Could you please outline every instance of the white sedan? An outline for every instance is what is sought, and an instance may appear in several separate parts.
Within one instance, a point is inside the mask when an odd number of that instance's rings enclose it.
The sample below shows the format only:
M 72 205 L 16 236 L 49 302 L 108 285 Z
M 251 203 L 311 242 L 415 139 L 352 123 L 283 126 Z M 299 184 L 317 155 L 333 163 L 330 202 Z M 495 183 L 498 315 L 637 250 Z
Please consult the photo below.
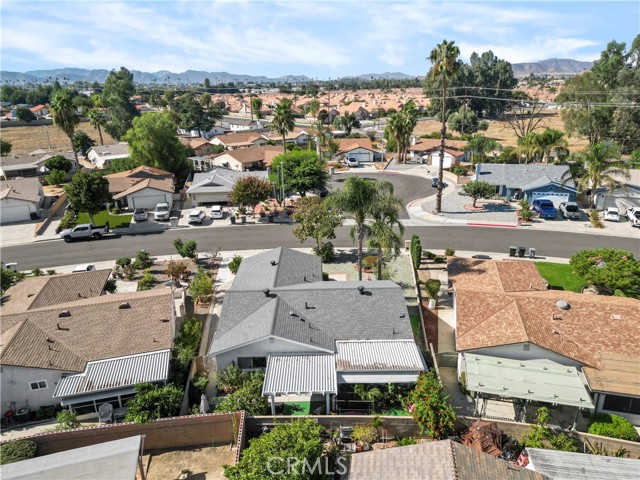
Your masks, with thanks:
M 205 212 L 202 210 L 196 209 L 191 211 L 190 212 L 188 218 L 188 223 L 191 224 L 201 224 L 205 216 Z
M 609 207 L 605 209 L 604 214 L 604 220 L 606 221 L 610 221 L 619 222 L 619 212 L 617 208 L 615 207 Z

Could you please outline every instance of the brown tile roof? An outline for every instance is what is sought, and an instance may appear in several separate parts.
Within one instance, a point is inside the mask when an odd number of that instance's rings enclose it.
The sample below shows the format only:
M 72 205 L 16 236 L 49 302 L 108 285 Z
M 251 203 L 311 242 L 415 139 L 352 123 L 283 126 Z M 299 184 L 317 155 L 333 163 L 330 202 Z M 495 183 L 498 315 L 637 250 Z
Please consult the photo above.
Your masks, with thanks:
M 589 386 L 592 391 L 629 395 L 640 397 L 640 357 L 632 357 L 612 352 L 599 352 L 597 355 L 599 365 L 599 369 L 588 367 L 583 368 L 584 373 L 588 381 Z
M 283 152 L 281 146 L 266 145 L 268 146 L 262 146 L 247 148 L 232 150 L 224 153 L 229 155 L 242 164 L 259 162 L 261 161 L 266 163 L 267 159 L 271 162 L 273 158 Z
M 397 480 L 504 480 L 544 480 L 548 478 L 542 474 L 516 466 L 506 461 L 475 450 L 450 440 L 443 440 L 414 445 L 363 452 L 352 456 L 349 472 L 349 480 L 386 480 L 390 478 Z
M 147 179 L 141 180 L 136 183 L 132 186 L 126 190 L 119 193 L 113 196 L 114 199 L 117 200 L 125 197 L 131 194 L 146 188 L 149 188 L 161 191 L 168 192 L 173 192 L 174 188 L 174 183 L 172 178 L 168 178 L 156 179 L 149 178 Z
M 172 309 L 171 292 L 163 289 L 149 291 L 109 295 L 69 302 L 57 306 L 31 310 L 2 316 L 2 338 L 0 342 L 0 359 L 3 364 L 10 365 L 68 371 L 82 371 L 86 362 L 171 348 L 172 340 L 171 313 Z M 119 308 L 122 302 L 127 302 L 131 308 Z M 68 310 L 69 316 L 59 315 Z
M 195 149 L 204 145 L 206 145 L 210 143 L 207 139 L 195 137 L 196 138 L 186 137 L 179 137 L 180 142 L 190 147 Z
M 478 259 L 453 257 L 449 259 L 448 270 L 448 275 L 456 290 L 464 290 L 485 291 L 489 293 L 543 290 L 547 289 L 546 283 L 539 273 L 534 263 L 527 261 L 514 260 L 496 261 L 489 261 Z
M 409 150 L 419 152 L 432 150 L 440 147 L 441 139 L 418 139 L 415 145 L 409 146 Z M 452 150 L 464 151 L 466 149 L 467 143 L 466 141 L 455 140 L 451 140 L 447 139 L 445 143 L 445 148 Z
M 339 152 L 347 152 L 357 148 L 364 148 L 373 151 L 371 140 L 367 137 L 363 138 L 348 138 L 340 139 Z
M 261 134 L 259 133 L 248 131 L 250 132 L 240 132 L 214 136 L 211 140 L 217 139 L 225 145 L 237 144 L 254 143 L 262 138 Z
M 151 185 L 148 181 L 145 185 L 130 191 L 129 190 L 149 179 L 153 180 L 153 186 L 150 188 L 155 188 L 159 190 L 173 192 L 174 178 L 172 173 L 152 167 L 142 166 L 131 170 L 116 173 L 104 176 L 109 182 L 109 189 L 112 194 L 120 194 L 127 192 L 126 194 L 117 196 L 119 198 Z
M 3 296 L 3 301 L 0 312 L 3 315 L 56 305 L 85 298 L 99 297 L 103 292 L 104 287 L 111 274 L 111 269 L 93 271 L 60 275 L 32 277 L 24 279 L 8 289 Z
M 41 197 L 39 191 L 40 184 L 37 177 L 32 177 L 24 178 L 20 177 L 5 181 L 0 181 L 0 199 L 11 199 L 28 201 L 34 203 L 39 203 Z

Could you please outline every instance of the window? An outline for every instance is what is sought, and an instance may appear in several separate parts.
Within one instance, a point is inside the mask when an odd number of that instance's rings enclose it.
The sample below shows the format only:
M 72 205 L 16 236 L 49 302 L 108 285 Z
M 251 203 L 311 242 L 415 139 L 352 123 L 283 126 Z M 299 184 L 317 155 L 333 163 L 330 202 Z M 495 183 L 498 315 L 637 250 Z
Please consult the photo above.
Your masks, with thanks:
M 625 413 L 629 414 L 640 415 L 640 399 L 617 395 L 606 394 L 603 406 L 603 410 Z
M 30 384 L 30 388 L 33 392 L 33 390 L 46 389 L 48 388 L 47 383 L 46 381 L 38 381 L 34 382 L 31 382 Z
M 266 368 L 266 357 L 238 357 L 237 362 L 239 369 L 253 369 Z

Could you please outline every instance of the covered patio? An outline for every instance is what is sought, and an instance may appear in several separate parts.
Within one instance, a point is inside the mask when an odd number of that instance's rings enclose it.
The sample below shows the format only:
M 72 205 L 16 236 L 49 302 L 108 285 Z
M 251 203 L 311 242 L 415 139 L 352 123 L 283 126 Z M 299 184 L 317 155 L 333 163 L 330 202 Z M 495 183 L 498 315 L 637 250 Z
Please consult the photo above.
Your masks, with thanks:
M 337 381 L 334 354 L 273 354 L 268 357 L 264 384 L 262 393 L 270 398 L 271 411 L 272 415 L 276 415 L 275 402 L 281 402 L 294 395 L 320 395 L 324 396 L 327 413 L 331 411 L 331 395 L 337 395 Z
M 518 417 L 525 418 L 527 405 L 531 402 L 538 402 L 554 405 L 570 406 L 576 409 L 573 423 L 574 429 L 581 410 L 594 410 L 595 406 L 583 379 L 583 375 L 574 367 L 539 361 L 525 361 L 468 353 L 462 353 L 461 358 L 460 372 L 465 374 L 466 387 L 474 398 L 474 415 L 481 414 L 478 399 L 497 398 L 515 399 L 522 402 L 522 409 Z

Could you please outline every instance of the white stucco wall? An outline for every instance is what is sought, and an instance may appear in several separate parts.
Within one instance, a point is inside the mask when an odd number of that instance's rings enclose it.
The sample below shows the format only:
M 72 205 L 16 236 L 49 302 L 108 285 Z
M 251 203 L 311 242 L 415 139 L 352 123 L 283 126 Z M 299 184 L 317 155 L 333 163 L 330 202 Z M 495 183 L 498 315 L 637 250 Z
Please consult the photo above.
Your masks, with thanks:
M 3 365 L 0 375 L 1 390 L 0 395 L 3 412 L 8 409 L 7 402 L 15 402 L 16 410 L 27 406 L 33 411 L 44 405 L 52 405 L 57 403 L 52 397 L 58 382 L 64 372 L 55 370 L 50 370 L 30 368 L 18 367 Z M 47 381 L 47 389 L 30 390 L 30 382 Z
M 165 192 L 155 189 L 149 188 L 145 188 L 127 196 L 127 203 L 130 208 L 139 208 L 154 209 L 158 203 L 166 202 L 170 205 L 173 205 L 173 192 Z
M 30 220 L 30 213 L 34 212 L 38 213 L 38 205 L 28 201 L 13 199 L 2 199 L 0 202 L 0 220 L 2 223 L 15 222 L 26 220 Z
M 548 362 L 569 366 L 579 367 L 583 364 L 533 344 L 527 343 L 516 344 L 470 350 L 468 351 L 471 353 L 507 358 L 517 360 L 526 360 Z M 525 350 L 525 345 L 529 345 L 529 351 Z
M 360 162 L 372 162 L 374 153 L 373 151 L 363 148 L 356 148 L 345 153 L 344 156 L 345 158 L 350 157 L 354 157 Z
M 285 353 L 308 352 L 318 352 L 318 350 L 308 346 L 292 342 L 276 337 L 269 337 L 252 344 L 242 347 L 233 350 L 216 356 L 216 362 L 218 370 L 222 370 L 233 361 L 237 364 L 237 357 L 266 357 L 272 353 Z
M 242 164 L 235 159 L 231 155 L 224 153 L 226 154 L 221 155 L 217 157 L 212 160 L 212 164 L 218 166 L 231 169 L 232 170 L 241 172 L 243 169 Z

